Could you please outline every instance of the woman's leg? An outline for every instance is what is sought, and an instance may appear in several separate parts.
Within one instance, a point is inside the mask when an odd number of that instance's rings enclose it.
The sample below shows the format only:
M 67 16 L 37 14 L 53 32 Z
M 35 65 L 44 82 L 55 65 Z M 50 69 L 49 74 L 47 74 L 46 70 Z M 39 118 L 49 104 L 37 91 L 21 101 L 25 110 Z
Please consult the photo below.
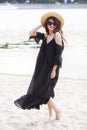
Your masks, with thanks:
M 56 115 L 56 120 L 59 120 L 59 111 L 57 107 L 53 101 L 51 97 L 48 102 L 48 107 L 50 116 L 52 116 L 52 109 L 53 109 Z
M 47 103 L 49 112 L 50 117 L 52 117 L 52 108 L 49 102 L 48 101 L 48 105 Z

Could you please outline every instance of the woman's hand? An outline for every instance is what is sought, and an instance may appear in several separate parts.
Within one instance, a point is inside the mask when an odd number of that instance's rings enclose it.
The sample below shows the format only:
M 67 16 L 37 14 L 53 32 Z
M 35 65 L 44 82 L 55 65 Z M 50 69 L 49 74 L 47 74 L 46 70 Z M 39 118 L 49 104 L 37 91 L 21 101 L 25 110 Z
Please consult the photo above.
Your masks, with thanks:
M 30 31 L 29 31 L 28 35 L 29 33 L 29 36 L 35 36 L 38 29 L 39 29 L 43 26 L 41 24 L 35 27 Z
M 57 65 L 54 65 L 51 72 L 50 77 L 51 79 L 55 78 L 56 74 Z
M 56 74 L 56 71 L 54 70 L 52 70 L 50 76 L 51 79 L 55 78 Z

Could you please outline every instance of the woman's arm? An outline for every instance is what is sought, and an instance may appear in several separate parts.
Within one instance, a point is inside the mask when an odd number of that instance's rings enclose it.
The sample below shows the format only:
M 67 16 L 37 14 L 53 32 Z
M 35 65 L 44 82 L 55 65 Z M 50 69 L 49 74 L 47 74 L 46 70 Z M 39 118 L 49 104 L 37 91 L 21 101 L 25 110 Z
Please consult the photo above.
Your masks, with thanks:
M 28 34 L 31 36 L 36 36 L 36 31 L 42 27 L 42 25 L 39 25 L 37 26 L 30 31 L 29 32 Z
M 56 32 L 55 35 L 55 37 L 54 37 L 57 44 L 61 46 L 62 46 L 62 41 L 61 34 L 58 32 Z
M 55 38 L 54 36 L 56 44 L 60 45 L 61 47 L 62 45 L 62 41 L 61 34 L 58 32 L 55 33 Z M 51 79 L 55 78 L 56 74 L 56 70 L 58 66 L 58 64 L 54 63 L 51 73 L 50 77 Z M 60 58 L 58 58 L 59 52 L 56 52 L 56 58 L 57 56 L 56 60 Z M 57 49 L 56 47 L 56 51 L 59 51 Z

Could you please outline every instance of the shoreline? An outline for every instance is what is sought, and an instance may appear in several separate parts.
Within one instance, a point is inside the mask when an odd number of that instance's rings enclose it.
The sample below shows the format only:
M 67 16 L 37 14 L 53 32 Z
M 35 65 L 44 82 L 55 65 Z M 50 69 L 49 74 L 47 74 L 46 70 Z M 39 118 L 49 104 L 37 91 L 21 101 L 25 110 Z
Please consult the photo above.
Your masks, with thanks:
M 22 4 L 17 3 L 11 4 L 13 3 L 0 3 L 0 9 L 5 9 L 3 8 L 8 7 L 8 9 L 87 9 L 87 3 L 81 3 L 83 4 L 79 3 L 65 3 L 67 4 L 61 3 L 53 3 L 55 4 L 51 3 L 45 3 L 47 4 L 43 3 L 45 4 L 39 3 L 38 4 L 36 3 L 31 4 L 33 3 L 26 4 L 28 3 L 20 3 Z
M 67 4 L 61 3 L 57 3 L 59 4 L 25 4 L 21 5 L 23 4 L 20 5 L 19 3 L 18 8 L 21 9 L 82 9 L 86 8 L 87 10 L 87 4 L 71 3 L 72 4 L 68 3 Z
M 27 77 L 32 78 L 32 75 L 28 74 L 22 74 L 10 73 L 0 73 L 0 76 L 8 76 L 21 77 Z M 74 81 L 72 80 L 81 81 L 87 81 L 87 78 L 83 78 L 75 77 L 59 77 L 60 80 L 70 80 Z

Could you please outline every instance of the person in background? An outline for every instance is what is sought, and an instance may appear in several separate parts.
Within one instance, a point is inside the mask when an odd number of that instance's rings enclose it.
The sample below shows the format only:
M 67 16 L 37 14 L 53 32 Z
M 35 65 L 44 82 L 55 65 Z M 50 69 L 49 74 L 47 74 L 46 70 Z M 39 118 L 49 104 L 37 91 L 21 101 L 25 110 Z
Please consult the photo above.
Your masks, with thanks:
M 14 102 L 16 106 L 22 109 L 29 109 L 27 110 L 34 109 L 40 109 L 40 105 L 44 104 L 48 104 L 49 116 L 52 117 L 52 111 L 56 112 L 55 113 L 56 120 L 60 120 L 59 119 L 60 112 L 57 106 L 54 102 L 53 99 L 55 95 L 54 90 L 56 84 L 58 80 L 59 75 L 59 71 L 62 66 L 62 54 L 64 47 L 64 43 L 65 39 L 63 33 L 62 28 L 64 24 L 64 20 L 62 16 L 59 14 L 55 12 L 47 12 L 49 13 L 45 13 L 41 18 L 41 24 L 32 29 L 29 33 L 30 39 L 33 38 L 34 38 L 36 42 L 42 41 L 38 56 L 37 57 L 35 69 L 28 89 L 26 94 L 22 96 L 16 100 Z M 38 30 L 43 27 L 45 29 L 45 33 L 39 32 Z

